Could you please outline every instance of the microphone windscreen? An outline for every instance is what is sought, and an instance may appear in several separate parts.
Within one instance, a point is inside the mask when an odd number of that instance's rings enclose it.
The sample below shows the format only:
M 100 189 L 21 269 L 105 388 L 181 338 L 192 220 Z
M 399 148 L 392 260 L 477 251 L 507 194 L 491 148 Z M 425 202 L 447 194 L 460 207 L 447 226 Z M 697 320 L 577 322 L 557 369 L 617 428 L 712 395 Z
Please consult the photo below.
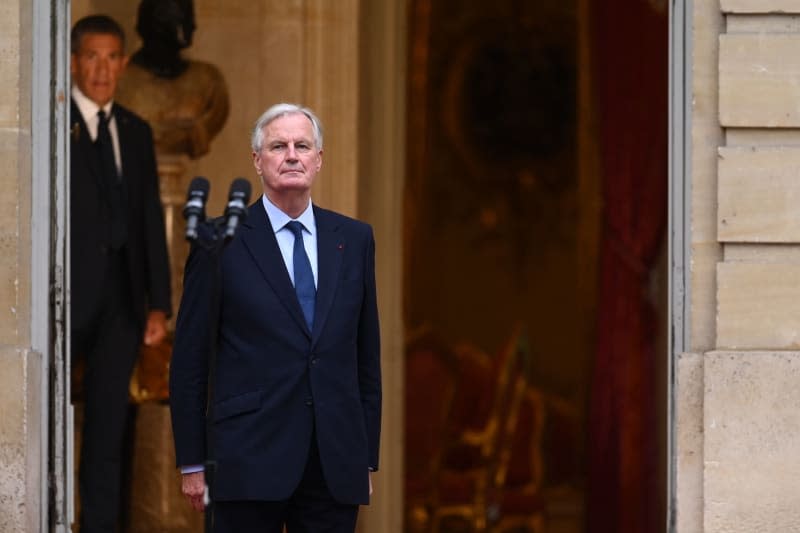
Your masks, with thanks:
M 204 199 L 207 197 L 210 189 L 209 181 L 205 178 L 201 176 L 197 176 L 191 180 L 188 190 L 188 198 L 190 199 L 195 196 L 201 195 Z
M 232 182 L 230 189 L 229 199 L 232 200 L 237 199 L 241 200 L 244 204 L 248 204 L 250 200 L 251 190 L 251 185 L 249 181 L 243 178 L 239 177 Z

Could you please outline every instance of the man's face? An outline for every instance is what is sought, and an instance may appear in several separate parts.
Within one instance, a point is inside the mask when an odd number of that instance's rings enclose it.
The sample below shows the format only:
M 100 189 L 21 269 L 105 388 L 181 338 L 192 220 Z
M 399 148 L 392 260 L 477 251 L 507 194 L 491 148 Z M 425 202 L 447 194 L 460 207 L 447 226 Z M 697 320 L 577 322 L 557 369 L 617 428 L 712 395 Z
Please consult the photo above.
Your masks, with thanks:
M 123 53 L 121 40 L 113 34 L 88 33 L 81 36 L 78 51 L 71 56 L 71 71 L 73 82 L 86 96 L 102 107 L 113 98 L 119 78 L 127 62 L 127 58 Z
M 320 170 L 322 162 L 322 151 L 315 146 L 312 123 L 303 113 L 294 113 L 277 118 L 264 127 L 264 137 L 260 150 L 253 153 L 254 165 L 267 193 L 281 194 L 293 191 L 309 191 L 316 175 Z

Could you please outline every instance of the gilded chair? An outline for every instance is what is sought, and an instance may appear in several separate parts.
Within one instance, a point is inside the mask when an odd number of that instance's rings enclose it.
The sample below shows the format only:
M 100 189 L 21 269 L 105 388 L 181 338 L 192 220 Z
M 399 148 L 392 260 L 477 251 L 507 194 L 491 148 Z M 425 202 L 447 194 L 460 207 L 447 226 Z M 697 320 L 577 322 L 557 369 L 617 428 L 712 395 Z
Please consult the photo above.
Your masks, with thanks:
M 543 533 L 545 529 L 545 501 L 542 493 L 544 468 L 543 462 L 542 441 L 545 419 L 545 402 L 542 393 L 528 385 L 523 377 L 519 376 L 514 386 L 514 397 L 506 424 L 498 455 L 498 463 L 489 500 L 492 533 L 503 533 L 509 531 L 522 529 L 530 533 Z
M 486 531 L 490 510 L 488 498 L 493 485 L 498 463 L 499 446 L 507 416 L 516 400 L 513 386 L 521 375 L 522 359 L 521 355 L 522 339 L 518 329 L 502 351 L 494 359 L 473 347 L 463 345 L 456 348 L 455 353 L 458 361 L 459 379 L 453 406 L 448 421 L 450 440 L 446 442 L 442 455 L 437 488 L 436 506 L 433 510 L 431 532 L 441 531 L 443 522 L 454 519 L 466 522 L 472 531 Z

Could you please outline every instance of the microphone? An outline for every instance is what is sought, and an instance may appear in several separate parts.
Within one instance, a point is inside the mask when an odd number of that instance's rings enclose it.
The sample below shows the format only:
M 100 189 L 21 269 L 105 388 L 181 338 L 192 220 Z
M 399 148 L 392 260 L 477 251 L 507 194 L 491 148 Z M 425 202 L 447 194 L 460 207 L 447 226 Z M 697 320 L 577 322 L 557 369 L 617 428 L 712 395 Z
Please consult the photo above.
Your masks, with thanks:
M 186 225 L 185 238 L 191 242 L 198 238 L 197 225 L 205 220 L 205 203 L 208 197 L 210 186 L 206 178 L 198 176 L 193 179 L 189 186 L 187 201 L 183 210 L 183 217 L 187 220 Z
M 224 239 L 227 241 L 233 238 L 240 220 L 246 219 L 247 215 L 247 205 L 250 199 L 251 189 L 250 182 L 243 178 L 236 178 L 231 185 L 229 195 L 229 199 L 224 213 L 225 221 Z

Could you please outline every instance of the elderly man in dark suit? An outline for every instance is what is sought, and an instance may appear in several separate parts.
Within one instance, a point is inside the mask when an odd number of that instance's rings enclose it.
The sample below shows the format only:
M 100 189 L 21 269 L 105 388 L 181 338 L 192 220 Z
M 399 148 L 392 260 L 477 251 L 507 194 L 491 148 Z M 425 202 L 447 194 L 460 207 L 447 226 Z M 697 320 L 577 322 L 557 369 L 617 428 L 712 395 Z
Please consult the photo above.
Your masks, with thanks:
M 147 124 L 131 112 L 113 102 L 117 81 L 126 63 L 123 32 L 116 22 L 105 16 L 88 16 L 77 22 L 72 31 L 71 73 L 73 82 L 70 123 L 71 159 L 70 190 L 70 318 L 73 359 L 84 358 L 83 392 L 85 404 L 79 479 L 81 533 L 116 532 L 119 513 L 123 441 L 128 403 L 128 385 L 140 345 L 160 344 L 166 334 L 166 321 L 170 311 L 170 284 L 165 232 L 151 132 Z
M 214 531 L 218 533 L 280 533 L 285 525 L 288 532 L 354 532 L 359 505 L 369 503 L 371 472 L 378 468 L 381 403 L 380 353 L 372 229 L 366 224 L 321 208 L 311 203 L 310 190 L 322 163 L 322 133 L 318 118 L 309 109 L 289 104 L 279 104 L 268 109 L 256 123 L 252 141 L 254 166 L 263 183 L 264 195 L 253 204 L 235 239 L 222 251 L 216 281 L 211 255 L 200 246 L 194 247 L 187 262 L 170 377 L 170 393 L 177 462 L 183 472 L 183 491 L 198 510 L 203 509 L 204 474 L 201 467 L 210 444 L 217 465 L 214 488 Z M 213 397 L 207 404 L 209 336 L 213 329 L 217 334 Z M 220 284 L 219 321 L 210 324 L 208 296 L 215 282 Z M 210 443 L 206 442 L 206 416 L 211 417 Z

